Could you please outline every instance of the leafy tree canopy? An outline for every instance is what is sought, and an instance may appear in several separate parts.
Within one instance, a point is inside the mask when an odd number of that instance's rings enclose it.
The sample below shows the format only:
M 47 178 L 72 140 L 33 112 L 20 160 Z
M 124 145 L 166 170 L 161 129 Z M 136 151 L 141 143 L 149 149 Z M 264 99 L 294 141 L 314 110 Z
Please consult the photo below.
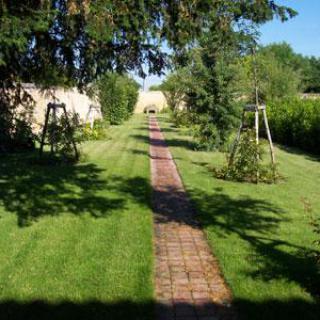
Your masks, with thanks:
M 283 21 L 295 14 L 291 9 L 281 6 L 270 0 L 238 0 L 234 1 L 220 0 L 183 0 L 179 1 L 165 0 L 94 0 L 1 0 L 0 5 L 0 82 L 21 80 L 42 82 L 47 85 L 59 84 L 84 86 L 100 75 L 110 70 L 121 72 L 136 69 L 143 75 L 142 64 L 148 64 L 150 73 L 161 73 L 166 63 L 166 54 L 162 51 L 161 46 L 164 40 L 175 52 L 181 52 L 199 36 L 203 30 L 210 29 L 214 20 L 219 20 L 221 29 L 230 24 L 251 21 L 261 23 L 271 19 L 277 14 Z
M 299 84 L 299 90 L 302 92 L 309 92 L 320 93 L 320 58 L 304 56 L 295 52 L 292 48 L 288 43 L 282 42 L 284 43 L 275 43 L 261 48 L 260 51 L 261 55 L 273 56 L 276 63 L 281 65 L 284 69 L 290 69 L 295 72 L 298 76 Z
M 161 84 L 157 85 L 151 85 L 148 90 L 151 91 L 161 91 Z

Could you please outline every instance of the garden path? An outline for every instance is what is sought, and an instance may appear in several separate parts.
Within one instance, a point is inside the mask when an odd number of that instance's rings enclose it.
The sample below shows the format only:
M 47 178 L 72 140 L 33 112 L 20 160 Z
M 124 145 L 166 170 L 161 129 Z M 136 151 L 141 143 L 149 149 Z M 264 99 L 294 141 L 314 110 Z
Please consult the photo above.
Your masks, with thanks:
M 204 233 L 195 218 L 195 213 L 188 199 L 176 166 L 168 147 L 162 134 L 155 116 L 150 116 L 149 123 L 151 169 L 153 193 L 154 231 L 154 243 L 156 256 L 155 265 L 155 280 L 157 305 L 156 310 L 156 320 L 206 320 L 235 319 L 235 313 L 231 304 L 232 299 L 231 293 L 220 272 L 218 263 L 207 243 Z

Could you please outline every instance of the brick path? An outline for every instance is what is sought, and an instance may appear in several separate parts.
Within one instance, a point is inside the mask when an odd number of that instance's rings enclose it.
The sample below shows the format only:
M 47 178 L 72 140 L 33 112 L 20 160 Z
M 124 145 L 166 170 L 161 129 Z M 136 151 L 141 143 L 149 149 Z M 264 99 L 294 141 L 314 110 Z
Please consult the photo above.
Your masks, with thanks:
M 149 120 L 151 168 L 153 193 L 154 226 L 155 234 L 154 239 L 156 256 L 155 269 L 156 301 L 157 299 L 156 316 L 157 320 L 209 320 L 231 319 L 235 318 L 231 305 L 231 295 L 220 273 L 216 258 L 213 256 L 204 236 L 203 232 L 194 217 L 194 213 L 189 203 L 182 183 L 175 164 L 158 125 L 156 117 L 151 116 Z

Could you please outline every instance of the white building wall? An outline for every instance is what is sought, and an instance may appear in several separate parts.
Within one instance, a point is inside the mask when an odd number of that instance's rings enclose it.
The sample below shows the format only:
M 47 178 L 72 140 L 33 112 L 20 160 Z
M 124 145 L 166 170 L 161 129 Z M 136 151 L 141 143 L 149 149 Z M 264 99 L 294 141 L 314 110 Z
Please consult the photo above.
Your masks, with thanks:
M 86 121 L 88 114 L 90 105 L 98 105 L 97 102 L 91 100 L 86 94 L 82 94 L 75 88 L 66 90 L 62 88 L 58 88 L 47 90 L 41 90 L 32 84 L 25 84 L 24 88 L 33 98 L 36 104 L 34 111 L 34 125 L 36 130 L 44 124 L 45 116 L 46 111 L 48 103 L 52 102 L 57 103 L 65 103 L 67 112 L 72 112 L 76 113 L 81 121 Z M 99 114 L 95 117 L 99 118 Z
M 167 103 L 166 99 L 164 95 L 161 91 L 147 91 L 149 92 L 140 91 L 139 94 L 138 100 L 135 109 L 135 113 L 143 113 L 146 107 L 150 106 L 152 105 L 157 107 L 158 111 L 160 111 L 168 106 Z

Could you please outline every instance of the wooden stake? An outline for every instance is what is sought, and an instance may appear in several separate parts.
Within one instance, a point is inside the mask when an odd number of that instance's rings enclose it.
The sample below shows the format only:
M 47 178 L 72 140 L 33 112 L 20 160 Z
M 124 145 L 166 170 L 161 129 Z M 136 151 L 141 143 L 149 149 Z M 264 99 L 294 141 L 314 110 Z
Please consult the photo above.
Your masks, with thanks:
M 257 153 L 257 164 L 258 164 L 260 159 L 259 152 L 259 92 L 258 83 L 257 68 L 256 51 L 254 46 L 252 49 L 252 50 L 254 62 L 253 70 L 254 72 L 254 78 L 255 96 L 255 100 L 256 104 L 255 111 L 255 127 L 256 135 Z M 257 166 L 257 184 L 259 181 L 259 170 Z
M 259 152 L 259 113 L 258 106 L 256 107 L 255 116 L 255 130 L 256 136 L 257 154 L 257 158 L 256 160 L 258 165 L 260 159 Z M 259 181 L 259 170 L 257 166 L 257 184 Z
M 44 144 L 45 140 L 45 137 L 47 132 L 48 122 L 49 120 L 50 108 L 48 104 L 45 118 L 45 122 L 42 134 L 41 142 L 40 147 L 40 157 L 42 157 Z
M 70 129 L 71 131 L 71 127 L 70 125 L 68 115 L 67 116 L 66 108 L 65 104 L 60 105 L 62 106 L 66 119 L 66 123 L 69 131 Z M 79 158 L 79 154 L 74 140 L 72 138 L 72 143 L 74 150 L 76 158 L 77 161 Z
M 233 145 L 231 153 L 229 160 L 229 162 L 228 166 L 230 167 L 233 163 L 233 162 L 237 149 L 240 139 L 241 134 L 243 127 L 245 116 L 245 110 L 243 110 L 240 126 L 237 134 L 236 139 Z
M 56 133 L 57 115 L 57 110 L 55 105 L 54 104 L 49 107 L 50 108 L 51 108 L 53 112 L 52 113 L 53 115 L 52 120 L 53 126 L 53 130 L 51 139 L 51 154 L 52 154 L 57 151 L 56 140 Z
M 85 119 L 85 123 L 87 123 L 89 119 L 90 121 L 90 128 L 93 129 L 94 127 L 94 123 L 96 119 L 96 115 L 99 114 L 101 115 L 102 117 L 100 108 L 98 106 L 90 104 L 89 109 Z
M 266 129 L 268 139 L 269 143 L 270 153 L 271 157 L 272 165 L 275 165 L 275 157 L 273 144 L 270 130 L 267 117 L 266 110 L 267 109 L 263 109 L 263 113 L 264 121 Z
M 45 124 L 43 130 L 40 147 L 40 158 L 43 154 L 43 148 L 45 143 L 45 139 L 47 132 L 50 114 L 51 109 L 53 112 L 53 123 L 56 124 L 57 122 L 57 108 L 62 108 L 65 116 L 66 118 L 66 123 L 68 130 L 71 130 L 71 128 L 66 110 L 66 108 L 65 104 L 56 104 L 48 103 L 47 108 L 45 120 Z M 77 161 L 79 158 L 79 154 L 74 140 L 72 140 L 72 143 L 74 150 Z M 54 145 L 56 141 L 55 137 L 51 140 L 51 154 L 53 154 L 54 150 Z M 55 135 L 56 133 L 57 132 L 54 132 L 54 137 Z

